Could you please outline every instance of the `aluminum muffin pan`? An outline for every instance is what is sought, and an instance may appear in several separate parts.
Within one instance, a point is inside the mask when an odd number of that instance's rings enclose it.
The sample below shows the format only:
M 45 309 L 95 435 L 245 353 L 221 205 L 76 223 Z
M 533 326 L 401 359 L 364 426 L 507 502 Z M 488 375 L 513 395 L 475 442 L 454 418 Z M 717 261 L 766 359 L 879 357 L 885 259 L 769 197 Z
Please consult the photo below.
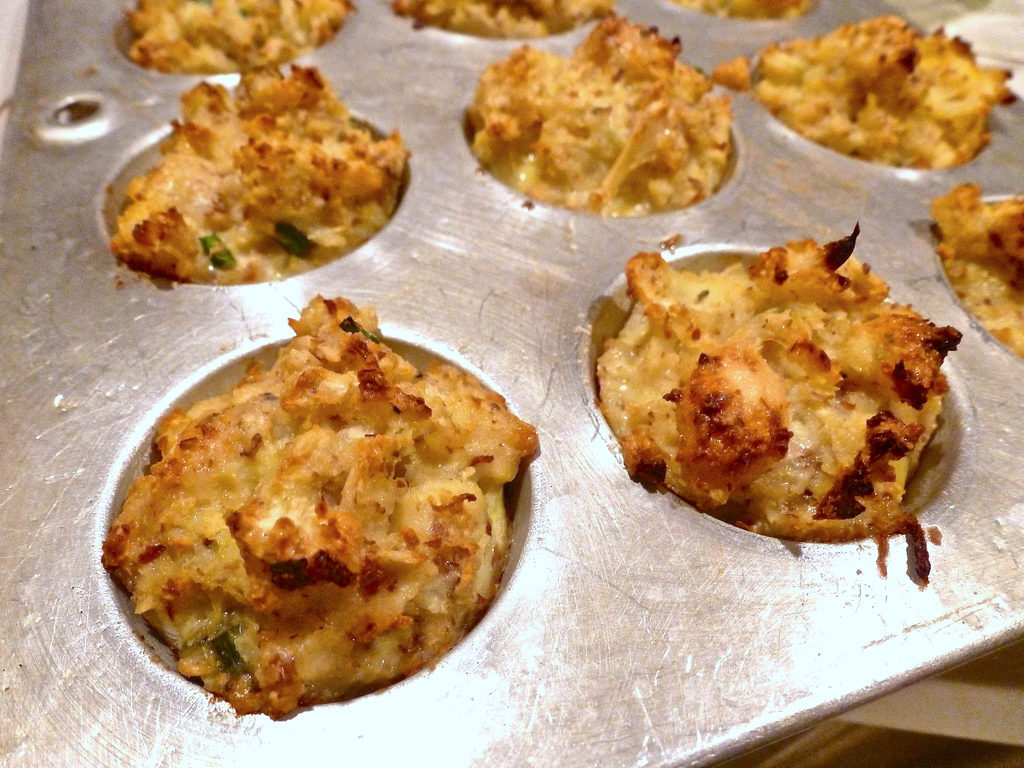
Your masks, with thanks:
M 0 649 L 0 755 L 6 765 L 280 765 L 298 756 L 378 765 L 707 765 L 1024 636 L 1024 583 L 1017 569 L 1024 542 L 1024 365 L 962 310 L 942 275 L 929 226 L 929 200 L 960 182 L 980 182 L 988 195 L 1020 193 L 1024 114 L 1020 104 L 995 109 L 991 145 L 973 162 L 944 172 L 897 170 L 848 159 L 797 137 L 746 95 L 734 96 L 735 166 L 718 194 L 687 210 L 632 219 L 607 219 L 529 202 L 479 169 L 466 144 L 462 119 L 481 70 L 519 45 L 415 28 L 381 0 L 364 0 L 333 41 L 300 61 L 317 65 L 355 114 L 382 130 L 399 129 L 412 153 L 407 191 L 392 222 L 365 246 L 322 268 L 281 282 L 224 288 L 154 282 L 117 265 L 105 245 L 119 187 L 147 161 L 178 111 L 178 96 L 200 78 L 146 72 L 124 57 L 120 3 L 33 3 L 4 157 L 0 203 L 3 403 Z M 171 406 L 225 385 L 251 355 L 265 354 L 290 335 L 285 321 L 318 292 L 376 306 L 385 336 L 416 357 L 440 357 L 477 373 L 540 431 L 541 449 L 518 490 L 513 556 L 496 603 L 469 636 L 435 666 L 375 695 L 302 710 L 282 721 L 238 715 L 175 672 L 169 654 L 137 618 L 100 564 L 101 542 L 128 483 L 145 468 L 155 423 Z M 951 387 L 941 424 L 909 496 L 924 525 L 942 530 L 926 588 L 910 578 L 906 542 L 894 538 L 883 578 L 875 543 L 801 544 L 760 537 L 709 518 L 669 494 L 652 493 L 627 478 L 613 437 L 595 405 L 594 355 L 625 311 L 623 265 L 638 250 L 663 250 L 677 262 L 750 254 L 805 236 L 822 242 L 846 235 L 860 221 L 857 254 L 889 282 L 893 299 L 965 334 L 945 366 Z M 747 22 L 706 17 L 657 0 L 620 0 L 619 13 L 682 39 L 684 60 L 705 69 L 776 40 L 817 33 L 888 10 L 882 4 L 822 2 L 809 16 L 792 22 Z M 567 53 L 590 27 L 530 44 Z

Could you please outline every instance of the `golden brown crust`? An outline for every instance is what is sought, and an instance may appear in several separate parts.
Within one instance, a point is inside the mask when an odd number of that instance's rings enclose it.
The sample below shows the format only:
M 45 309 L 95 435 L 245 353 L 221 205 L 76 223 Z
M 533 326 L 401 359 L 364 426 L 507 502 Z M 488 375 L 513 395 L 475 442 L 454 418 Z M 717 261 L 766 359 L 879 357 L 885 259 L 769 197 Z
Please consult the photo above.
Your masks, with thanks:
M 391 0 L 395 13 L 412 17 L 422 24 L 483 37 L 508 38 L 536 38 L 567 31 L 589 20 L 606 16 L 613 10 L 613 0 Z
M 680 438 L 676 461 L 689 468 L 695 486 L 705 494 L 729 493 L 736 487 L 747 484 L 785 456 L 792 433 L 787 428 L 788 407 L 782 382 L 753 345 L 725 346 L 718 354 L 701 353 L 689 378 L 681 388 L 672 390 L 663 397 L 676 404 L 676 423 Z
M 972 160 L 988 143 L 987 117 L 993 106 L 1013 99 L 1005 84 L 1008 72 L 978 67 L 967 44 L 939 33 L 923 36 L 898 17 L 886 16 L 844 26 L 822 37 L 773 44 L 761 51 L 754 94 L 776 117 L 805 137 L 846 155 L 889 165 L 924 168 L 946 168 Z
M 541 201 L 609 215 L 635 215 L 690 205 L 712 194 L 722 181 L 731 153 L 729 97 L 710 97 L 711 84 L 701 73 L 677 61 L 680 43 L 663 39 L 654 31 L 613 16 L 601 22 L 567 60 L 529 47 L 521 47 L 507 59 L 486 68 L 468 112 L 473 151 L 483 166 L 504 182 Z
M 1024 357 L 1024 198 L 1019 197 L 984 201 L 981 188 L 972 184 L 964 184 L 933 200 L 931 210 L 940 241 L 937 247 L 946 275 L 963 304 L 989 332 L 1019 355 Z
M 509 413 L 503 399 L 460 370 L 437 363 L 420 373 L 376 339 L 376 316 L 341 299 L 315 299 L 292 324 L 297 337 L 281 349 L 271 369 L 254 368 L 229 392 L 169 413 L 155 436 L 160 458 L 132 486 L 103 546 L 103 563 L 131 595 L 135 610 L 154 626 L 178 655 L 178 669 L 229 701 L 240 713 L 261 712 L 280 717 L 299 705 L 348 698 L 401 679 L 436 659 L 469 630 L 495 595 L 510 541 L 503 491 L 538 445 L 535 430 Z
M 858 452 L 851 466 L 842 471 L 818 505 L 813 519 L 850 519 L 860 515 L 868 508 L 858 497 L 872 496 L 876 483 L 891 483 L 896 478 L 891 463 L 902 459 L 914 450 L 925 430 L 922 424 L 905 424 L 888 411 L 881 411 L 867 420 L 864 445 Z
M 197 257 L 200 251 L 198 240 L 180 212 L 174 206 L 154 212 L 151 216 L 136 223 L 131 230 L 131 247 L 125 248 L 118 242 L 116 253 L 122 261 L 134 269 L 147 272 L 156 277 L 162 277 L 183 282 L 190 282 L 195 274 Z
M 323 44 L 335 35 L 352 7 L 348 0 L 211 0 L 205 3 L 194 0 L 138 0 L 136 8 L 128 13 L 128 23 L 135 37 L 129 50 L 130 58 L 141 66 L 158 71 L 207 74 L 241 71 L 284 63 Z
M 791 18 L 802 15 L 808 11 L 813 5 L 813 0 L 672 0 L 677 4 L 695 10 L 716 15 L 743 18 Z
M 109 244 L 113 253 L 132 268 L 178 281 L 229 284 L 277 279 L 315 267 L 360 244 L 386 223 L 396 204 L 408 155 L 397 133 L 383 139 L 357 124 L 316 69 L 293 67 L 286 78 L 275 69 L 261 69 L 243 75 L 233 97 L 222 86 L 203 83 L 182 95 L 183 122 L 173 122 L 173 133 L 161 148 L 162 158 L 153 170 L 129 183 L 128 201 Z
M 851 255 L 856 234 L 821 247 L 808 239 L 765 251 L 747 269 L 738 263 L 718 272 L 675 271 L 658 254 L 638 254 L 626 265 L 627 286 L 635 305 L 620 335 L 608 341 L 597 365 L 600 406 L 621 444 L 626 465 L 632 477 L 670 490 L 700 508 L 760 533 L 799 540 L 836 541 L 909 532 L 917 522 L 900 506 L 907 478 L 936 426 L 946 383 L 939 369 L 946 354 L 956 347 L 960 334 L 951 328 L 937 328 L 906 307 L 889 304 L 885 283 Z

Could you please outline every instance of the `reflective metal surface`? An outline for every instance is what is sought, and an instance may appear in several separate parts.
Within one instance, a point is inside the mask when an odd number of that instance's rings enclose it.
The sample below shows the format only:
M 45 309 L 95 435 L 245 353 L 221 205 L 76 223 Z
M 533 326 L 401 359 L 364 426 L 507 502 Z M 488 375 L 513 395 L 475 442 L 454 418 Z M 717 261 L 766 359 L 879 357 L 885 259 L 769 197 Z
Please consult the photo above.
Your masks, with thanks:
M 393 221 L 366 246 L 321 269 L 278 283 L 228 288 L 160 285 L 117 266 L 105 246 L 114 190 L 145 159 L 178 112 L 177 96 L 199 79 L 145 72 L 121 55 L 120 3 L 46 0 L 32 7 L 0 183 L 2 441 L 0 445 L 0 753 L 5 765 L 280 765 L 299 758 L 359 765 L 680 765 L 709 763 L 800 727 L 1024 635 L 1024 583 L 1017 569 L 1024 541 L 1024 398 L 1018 396 L 1024 363 L 986 335 L 960 308 L 941 274 L 929 226 L 928 203 L 958 182 L 980 181 L 987 195 L 1021 193 L 1022 106 L 996 109 L 992 143 L 975 162 L 945 172 L 898 171 L 847 159 L 804 141 L 775 122 L 746 95 L 734 96 L 737 165 L 718 195 L 686 211 L 615 221 L 531 204 L 478 169 L 462 135 L 463 114 L 481 70 L 519 45 L 414 28 L 382 2 L 361 2 L 336 39 L 310 56 L 355 114 L 383 130 L 399 129 L 412 153 L 408 190 Z M 518 498 L 515 551 L 502 593 L 479 627 L 435 667 L 374 696 L 304 710 L 283 721 L 236 714 L 175 673 L 169 655 L 136 619 L 100 564 L 100 546 L 125 485 L 144 468 L 154 424 L 171 405 L 227 382 L 241 361 L 289 336 L 286 320 L 317 292 L 376 306 L 387 338 L 477 372 L 541 433 L 541 447 Z M 930 585 L 922 589 L 909 578 L 905 541 L 892 540 L 886 578 L 878 573 L 875 544 L 799 545 L 756 536 L 701 515 L 673 497 L 649 493 L 629 480 L 594 400 L 593 355 L 621 312 L 623 265 L 634 252 L 677 240 L 671 256 L 681 262 L 724 252 L 753 253 L 791 239 L 841 237 L 861 221 L 858 255 L 890 282 L 893 298 L 965 333 L 960 348 L 946 363 L 951 388 L 940 433 L 927 455 L 911 499 L 924 525 L 941 529 Z M 875 3 L 826 3 L 800 21 L 748 23 L 704 17 L 653 0 L 622 0 L 619 13 L 682 39 L 684 59 L 705 69 L 778 39 L 821 32 L 883 8 Z M 531 44 L 566 53 L 586 34 L 584 30 Z

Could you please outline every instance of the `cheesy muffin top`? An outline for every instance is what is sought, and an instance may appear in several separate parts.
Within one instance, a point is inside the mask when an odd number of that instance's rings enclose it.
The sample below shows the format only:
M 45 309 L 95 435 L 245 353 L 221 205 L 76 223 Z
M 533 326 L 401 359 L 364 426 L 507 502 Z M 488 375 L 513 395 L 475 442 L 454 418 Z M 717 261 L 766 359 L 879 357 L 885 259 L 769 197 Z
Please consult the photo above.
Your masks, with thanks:
M 599 23 L 568 59 L 525 46 L 484 70 L 467 114 L 473 152 L 484 167 L 504 183 L 540 201 L 606 215 L 635 215 L 688 206 L 712 194 L 724 177 L 731 154 L 731 111 L 729 97 L 710 97 L 711 83 L 698 71 L 679 62 L 680 42 L 664 40 L 655 31 L 613 16 Z
M 317 298 L 291 324 L 297 337 L 282 348 L 269 370 L 255 364 L 231 391 L 171 412 L 159 425 L 154 443 L 160 457 L 131 487 L 103 545 L 103 564 L 131 595 L 132 605 L 175 651 L 179 671 L 230 702 L 238 712 L 283 716 L 298 706 L 352 697 L 404 678 L 437 659 L 474 625 L 495 595 L 508 552 L 510 528 L 503 490 L 538 446 L 535 430 L 509 412 L 503 399 L 470 375 L 442 363 L 418 371 L 377 337 L 375 312 L 340 299 Z
M 932 201 L 931 211 L 940 240 L 937 250 L 941 258 L 947 277 L 966 309 L 972 313 L 990 333 L 1019 355 L 1024 357 L 1024 197 L 987 201 L 983 200 L 981 187 L 971 184 L 963 184 L 954 188 L 947 194 Z
M 128 23 L 135 36 L 129 50 L 130 58 L 143 67 L 169 73 L 226 73 L 285 63 L 333 38 L 351 8 L 349 0 L 139 0 L 136 8 L 128 12 Z
M 182 96 L 182 122 L 173 122 L 173 133 L 161 148 L 162 158 L 151 172 L 130 182 L 127 202 L 109 246 L 118 259 L 135 269 L 177 281 L 229 284 L 279 279 L 315 267 L 364 242 L 387 222 L 397 203 L 408 155 L 397 132 L 382 139 L 354 119 L 316 69 L 293 67 L 287 78 L 271 67 L 243 74 L 233 97 L 222 86 L 202 83 Z
M 504 38 L 536 38 L 567 31 L 588 20 L 605 16 L 612 11 L 614 0 L 393 0 L 392 5 L 396 13 L 414 18 L 418 23 L 481 37 Z
M 673 269 L 658 254 L 640 253 L 625 267 L 629 294 L 636 304 L 618 336 L 608 340 L 596 366 L 600 408 L 620 443 L 626 466 L 632 478 L 671 491 L 702 510 L 763 535 L 806 541 L 839 541 L 906 533 L 914 544 L 919 575 L 926 579 L 929 568 L 923 530 L 902 504 L 907 479 L 936 427 L 946 383 L 939 368 L 946 354 L 957 346 L 961 335 L 952 327 L 936 327 L 908 307 L 888 303 L 886 284 L 852 256 L 857 230 L 849 237 L 821 247 L 809 239 L 766 250 L 749 267 L 737 262 L 721 271 L 695 272 Z
M 821 37 L 772 44 L 760 52 L 753 93 L 782 122 L 805 137 L 846 155 L 893 166 L 935 169 L 959 165 L 973 158 L 989 141 L 987 118 L 994 105 L 1012 100 L 1005 71 L 979 68 L 967 43 L 940 33 L 922 35 L 897 16 L 885 16 L 844 26 Z
M 672 0 L 677 4 L 695 10 L 716 15 L 752 19 L 781 18 L 791 18 L 804 14 L 812 7 L 814 0 Z

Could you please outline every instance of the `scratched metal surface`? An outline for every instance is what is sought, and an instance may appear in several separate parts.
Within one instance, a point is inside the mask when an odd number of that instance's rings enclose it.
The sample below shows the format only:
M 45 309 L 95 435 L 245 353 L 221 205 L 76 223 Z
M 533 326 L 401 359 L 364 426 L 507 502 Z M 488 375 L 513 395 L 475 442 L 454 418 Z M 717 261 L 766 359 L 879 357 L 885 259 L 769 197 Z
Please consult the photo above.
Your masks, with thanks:
M 462 137 L 462 118 L 480 70 L 518 45 L 415 29 L 380 2 L 363 2 L 335 40 L 304 60 L 318 65 L 355 113 L 383 130 L 399 129 L 413 153 L 408 191 L 392 223 L 363 248 L 323 268 L 283 282 L 230 288 L 158 285 L 117 266 L 105 247 L 111 207 L 107 192 L 144 164 L 178 110 L 176 97 L 198 79 L 142 72 L 118 52 L 119 3 L 46 0 L 33 4 L 2 171 L 0 206 L 2 332 L 0 478 L 0 756 L 6 765 L 278 765 L 302 755 L 355 764 L 492 765 L 702 765 L 776 737 L 1024 635 L 1024 585 L 1016 565 L 1024 544 L 1024 407 L 1018 394 L 1024 364 L 982 332 L 952 299 L 933 252 L 927 212 L 930 198 L 963 181 L 983 181 L 988 194 L 1020 193 L 1021 106 L 996 111 L 991 146 L 973 163 L 941 173 L 897 171 L 842 158 L 793 136 L 743 95 L 734 99 L 737 163 L 720 193 L 690 210 L 619 221 L 532 205 L 478 170 Z M 516 550 L 498 601 L 473 633 L 434 668 L 374 696 L 305 710 L 278 723 L 261 716 L 240 717 L 174 672 L 168 654 L 135 619 L 100 565 L 100 545 L 126 483 L 142 471 L 154 423 L 174 403 L 227 383 L 241 361 L 288 337 L 286 322 L 316 292 L 376 305 L 387 337 L 419 356 L 439 356 L 477 372 L 541 432 L 541 453 L 529 468 L 517 505 Z M 650 494 L 625 476 L 613 439 L 594 405 L 593 354 L 621 314 L 623 265 L 630 255 L 681 235 L 672 257 L 681 261 L 727 252 L 751 253 L 796 238 L 835 239 L 861 221 L 858 253 L 891 283 L 893 298 L 965 333 L 947 365 L 951 388 L 940 433 L 928 453 L 911 499 L 924 523 L 942 530 L 930 585 L 922 590 L 908 577 L 906 543 L 893 540 L 887 579 L 879 575 L 874 544 L 800 545 L 754 536 L 701 515 L 673 497 Z M 824 2 L 807 18 L 791 23 L 750 23 L 711 19 L 650 0 L 621 0 L 620 13 L 683 39 L 685 60 L 708 69 L 724 58 L 754 52 L 771 40 L 823 31 L 881 6 Z M 567 52 L 587 30 L 532 44 Z M 72 99 L 99 105 L 95 113 L 66 125 Z

